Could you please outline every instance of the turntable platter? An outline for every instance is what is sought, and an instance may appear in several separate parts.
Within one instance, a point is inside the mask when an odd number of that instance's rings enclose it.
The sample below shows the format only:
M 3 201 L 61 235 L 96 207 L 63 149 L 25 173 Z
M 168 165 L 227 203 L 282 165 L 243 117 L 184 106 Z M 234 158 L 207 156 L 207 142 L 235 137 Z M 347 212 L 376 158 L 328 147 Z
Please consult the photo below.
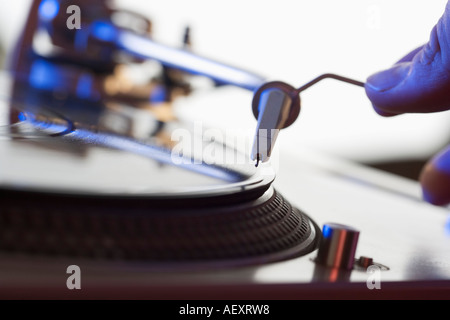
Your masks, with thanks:
M 267 186 L 274 178 L 273 174 L 262 174 L 248 161 L 246 156 L 215 141 L 203 141 L 202 137 L 192 137 L 200 147 L 200 152 L 208 148 L 227 156 L 239 157 L 241 161 L 228 164 L 221 157 L 219 162 L 208 162 L 192 154 L 188 155 L 182 145 L 169 148 L 161 144 L 160 138 L 151 137 L 140 139 L 102 130 L 99 126 L 76 121 L 76 116 L 70 115 L 70 120 L 62 107 L 55 112 L 41 105 L 34 105 L 42 100 L 35 101 L 31 104 L 6 98 L 0 101 L 0 113 L 4 123 L 0 122 L 1 154 L 2 152 L 0 179 L 2 186 L 25 188 L 61 193 L 92 194 L 103 195 L 116 194 L 151 197 L 178 197 L 201 194 L 205 195 L 233 193 Z M 92 112 L 83 101 L 71 102 L 85 116 L 85 111 Z M 114 111 L 104 108 L 97 117 L 111 116 Z M 191 135 L 187 129 L 178 127 L 173 129 Z M 149 119 L 148 126 L 154 126 L 155 119 Z M 122 121 L 131 121 L 129 117 Z M 124 116 L 118 113 L 114 116 Z

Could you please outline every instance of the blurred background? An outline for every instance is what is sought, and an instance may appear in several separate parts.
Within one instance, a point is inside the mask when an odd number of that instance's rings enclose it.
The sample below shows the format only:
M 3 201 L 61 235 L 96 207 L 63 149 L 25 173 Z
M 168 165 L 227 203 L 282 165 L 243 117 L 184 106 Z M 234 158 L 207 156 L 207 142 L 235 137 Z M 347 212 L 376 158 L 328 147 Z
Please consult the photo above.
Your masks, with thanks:
M 189 1 L 175 0 L 158 1 L 116 0 L 118 6 L 143 13 L 153 21 L 153 39 L 172 46 L 181 46 L 185 26 L 191 27 L 192 45 L 195 53 L 256 72 L 272 80 L 282 80 L 297 87 L 324 73 L 334 73 L 363 81 L 372 73 L 389 67 L 407 53 L 427 41 L 431 30 L 443 13 L 447 0 L 421 1 L 353 0 L 334 1 L 330 0 L 307 1 L 289 0 L 270 1 L 266 0 Z M 450 142 L 450 112 L 404 115 L 391 118 L 382 118 L 373 111 L 363 89 L 333 80 L 325 80 L 302 94 L 302 112 L 297 122 L 282 132 L 279 138 L 283 145 L 295 148 L 305 147 L 416 179 L 425 161 Z M 215 90 L 202 89 L 178 101 L 179 113 L 188 118 L 206 120 L 209 125 L 230 130 L 253 130 L 255 123 L 250 106 L 252 93 L 240 88 L 223 87 Z M 19 35 L 30 5 L 30 0 L 0 1 L 0 29 L 1 63 L 5 68 L 8 55 Z

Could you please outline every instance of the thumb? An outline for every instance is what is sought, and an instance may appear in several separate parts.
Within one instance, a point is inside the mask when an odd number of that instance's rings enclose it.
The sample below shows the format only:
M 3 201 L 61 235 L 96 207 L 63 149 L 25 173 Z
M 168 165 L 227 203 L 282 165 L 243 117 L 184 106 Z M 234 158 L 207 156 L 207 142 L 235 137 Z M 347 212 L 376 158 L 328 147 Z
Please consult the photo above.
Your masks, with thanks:
M 431 33 L 429 41 L 426 45 L 413 52 L 412 58 L 403 60 L 387 70 L 382 71 L 371 76 L 367 79 L 365 87 L 366 93 L 377 112 L 383 115 L 391 115 L 415 112 L 434 112 L 450 109 L 450 67 L 450 0 L 443 15 Z
M 431 160 L 427 163 L 422 172 L 420 177 L 420 181 L 422 185 L 423 195 L 426 201 L 436 205 L 445 205 L 450 204 L 450 146 L 438 154 Z

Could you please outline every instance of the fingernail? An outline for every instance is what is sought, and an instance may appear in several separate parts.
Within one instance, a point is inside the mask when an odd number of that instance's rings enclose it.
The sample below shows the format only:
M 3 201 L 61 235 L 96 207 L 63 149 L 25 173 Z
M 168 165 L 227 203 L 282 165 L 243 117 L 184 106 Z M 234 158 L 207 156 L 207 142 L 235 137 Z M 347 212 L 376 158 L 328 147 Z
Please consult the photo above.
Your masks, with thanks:
M 391 68 L 377 73 L 372 75 L 367 79 L 366 84 L 374 90 L 381 92 L 389 90 L 396 86 L 405 79 L 409 72 L 411 68 L 411 63 L 406 62 L 404 63 L 400 63 Z
M 450 174 L 450 147 L 445 150 L 444 150 L 435 156 L 432 161 L 433 165 L 438 171 L 443 172 Z

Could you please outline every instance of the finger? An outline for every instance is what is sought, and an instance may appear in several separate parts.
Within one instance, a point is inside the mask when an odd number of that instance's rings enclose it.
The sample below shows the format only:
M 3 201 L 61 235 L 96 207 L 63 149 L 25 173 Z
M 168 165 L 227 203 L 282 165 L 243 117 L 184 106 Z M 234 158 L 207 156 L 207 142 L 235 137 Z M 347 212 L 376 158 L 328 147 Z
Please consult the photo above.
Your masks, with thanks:
M 435 205 L 444 206 L 450 204 L 450 146 L 441 152 L 428 162 L 421 173 L 420 179 L 424 199 L 428 202 Z
M 390 69 L 374 74 L 367 79 L 365 87 L 367 95 L 378 113 L 392 115 L 413 112 L 433 112 L 446 110 L 450 108 L 450 65 L 450 3 L 449 1 L 444 14 L 432 31 L 429 42 L 424 46 L 415 50 L 406 56 Z
M 396 64 L 404 62 L 408 62 L 412 61 L 415 56 L 424 48 L 424 45 L 421 46 L 413 50 L 399 60 Z
M 392 117 L 397 115 L 399 114 L 391 113 L 387 112 L 377 108 L 378 107 L 374 106 L 373 107 L 376 113 L 384 117 Z

